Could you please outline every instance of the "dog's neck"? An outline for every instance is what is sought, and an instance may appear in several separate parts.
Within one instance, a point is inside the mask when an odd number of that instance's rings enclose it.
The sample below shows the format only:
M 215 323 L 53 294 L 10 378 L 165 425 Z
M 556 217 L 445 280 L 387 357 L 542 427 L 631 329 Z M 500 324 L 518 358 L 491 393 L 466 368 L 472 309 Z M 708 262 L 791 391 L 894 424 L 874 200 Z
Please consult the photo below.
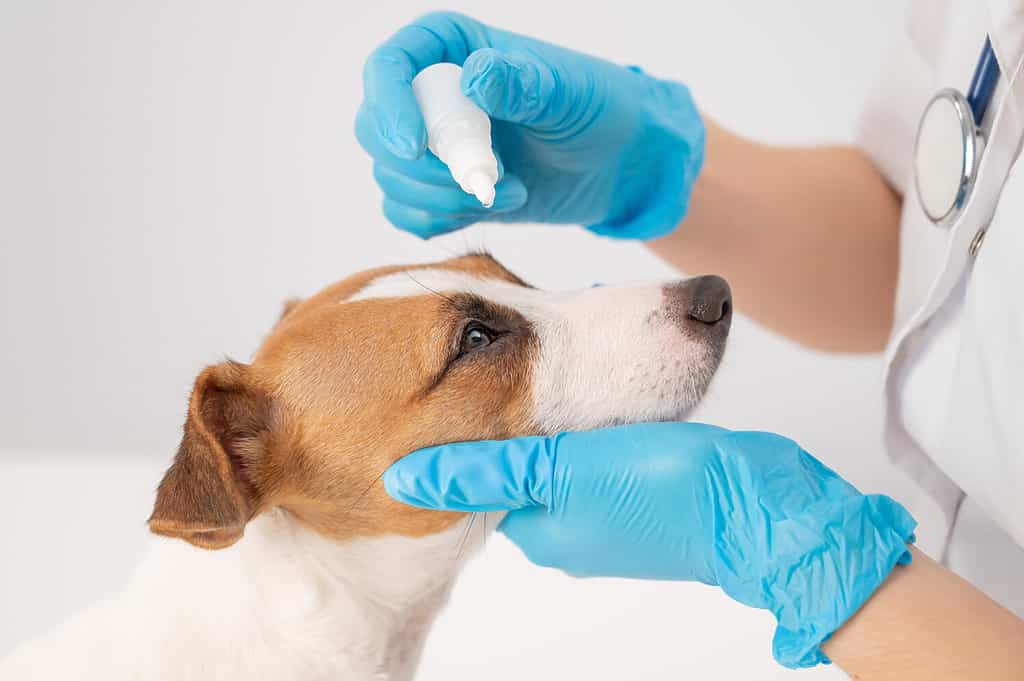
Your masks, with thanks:
M 228 549 L 210 552 L 194 548 L 178 540 L 155 539 L 156 545 L 142 568 L 136 587 L 148 591 L 139 602 L 158 600 L 169 609 L 167 639 L 160 644 L 165 654 L 208 664 L 224 672 L 223 678 L 268 679 L 370 679 L 401 681 L 412 677 L 430 624 L 445 601 L 458 568 L 462 523 L 442 534 L 419 538 L 391 536 L 337 543 L 314 533 L 283 511 L 274 511 L 251 521 L 241 542 Z M 167 650 L 167 643 L 188 646 L 181 650 Z

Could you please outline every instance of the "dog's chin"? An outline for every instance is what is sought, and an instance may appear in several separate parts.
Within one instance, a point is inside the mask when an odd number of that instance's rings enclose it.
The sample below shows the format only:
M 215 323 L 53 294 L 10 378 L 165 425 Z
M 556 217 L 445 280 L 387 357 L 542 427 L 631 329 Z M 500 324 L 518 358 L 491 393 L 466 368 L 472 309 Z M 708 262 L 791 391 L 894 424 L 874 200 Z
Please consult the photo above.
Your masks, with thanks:
M 667 405 L 665 412 L 647 420 L 650 422 L 676 422 L 689 420 L 690 416 L 697 408 L 702 400 L 703 396 L 684 405 Z
M 657 419 L 656 422 L 676 422 L 689 420 L 690 416 L 700 403 L 698 402 L 689 406 L 680 408 L 663 418 Z
M 684 376 L 680 378 L 673 396 L 662 405 L 663 411 L 649 421 L 686 421 L 706 396 L 721 363 L 725 348 L 725 334 L 720 338 L 709 339 L 705 344 L 705 353 L 701 361 Z
M 602 423 L 590 426 L 586 430 L 637 423 L 653 423 L 687 421 L 702 401 L 707 389 L 710 384 L 712 376 L 708 376 L 698 386 L 689 381 L 684 391 L 687 397 L 681 398 L 669 399 L 658 405 L 654 409 L 649 408 L 637 413 L 622 414 L 608 419 Z

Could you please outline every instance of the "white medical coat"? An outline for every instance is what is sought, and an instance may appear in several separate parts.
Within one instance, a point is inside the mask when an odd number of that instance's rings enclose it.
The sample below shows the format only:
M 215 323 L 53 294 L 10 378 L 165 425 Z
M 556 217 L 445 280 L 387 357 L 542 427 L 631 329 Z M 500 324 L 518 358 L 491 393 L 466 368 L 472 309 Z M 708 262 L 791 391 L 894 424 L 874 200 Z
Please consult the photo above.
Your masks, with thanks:
M 1024 167 L 1016 162 L 1024 132 L 1024 75 L 1020 75 L 1024 44 L 1024 0 L 923 0 L 913 2 L 903 33 L 885 64 L 863 114 L 859 143 L 904 198 L 901 227 L 900 266 L 893 333 L 886 354 L 887 448 L 892 459 L 919 483 L 922 493 L 919 499 L 904 500 L 919 521 L 918 544 L 1018 614 L 1024 616 Z M 983 126 L 987 139 L 975 186 L 960 215 L 946 227 L 934 227 L 920 207 L 913 179 L 913 147 L 918 120 L 931 96 L 944 86 L 967 90 L 987 33 L 991 37 L 1002 74 Z

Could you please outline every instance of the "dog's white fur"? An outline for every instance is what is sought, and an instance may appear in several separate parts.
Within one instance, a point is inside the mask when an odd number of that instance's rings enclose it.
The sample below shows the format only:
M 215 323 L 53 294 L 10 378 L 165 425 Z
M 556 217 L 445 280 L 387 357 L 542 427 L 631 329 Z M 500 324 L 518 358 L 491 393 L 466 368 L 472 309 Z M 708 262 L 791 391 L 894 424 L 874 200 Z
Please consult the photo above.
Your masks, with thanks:
M 468 518 L 445 532 L 422 538 L 391 536 L 337 543 L 306 529 L 284 511 L 276 510 L 253 519 L 235 547 L 207 552 L 177 540 L 152 537 L 150 551 L 127 588 L 115 599 L 82 613 L 51 634 L 23 646 L 0 664 L 0 680 L 9 681 L 92 679 L 99 681 L 263 681 L 363 679 L 398 681 L 412 678 L 428 628 L 447 597 L 460 563 L 483 542 L 465 540 Z M 661 285 L 597 288 L 569 294 L 556 294 L 442 269 L 423 269 L 383 276 L 359 292 L 352 300 L 466 291 L 516 309 L 534 324 L 540 343 L 540 358 L 534 370 L 534 419 L 544 432 L 587 429 L 621 422 L 678 418 L 696 403 L 718 360 L 699 338 L 688 338 L 664 315 Z
M 303 527 L 282 511 L 272 511 L 251 521 L 241 542 L 220 551 L 199 550 L 179 540 L 153 537 L 147 555 L 127 588 L 113 600 L 79 614 L 54 633 L 25 645 L 0 666 L 0 677 L 6 681 L 85 679 L 100 681 L 242 681 L 411 679 L 429 625 L 446 599 L 459 565 L 480 542 L 458 550 L 464 523 L 437 535 L 415 539 L 393 536 L 337 544 Z

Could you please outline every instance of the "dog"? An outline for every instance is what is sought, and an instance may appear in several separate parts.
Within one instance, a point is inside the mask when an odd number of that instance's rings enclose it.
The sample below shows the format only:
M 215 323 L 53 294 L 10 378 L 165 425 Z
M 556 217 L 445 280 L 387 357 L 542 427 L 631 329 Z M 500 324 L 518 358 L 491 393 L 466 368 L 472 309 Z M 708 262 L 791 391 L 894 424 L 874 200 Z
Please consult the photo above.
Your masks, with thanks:
M 663 284 L 592 288 L 572 293 L 551 293 L 528 286 L 487 254 L 473 254 L 430 265 L 380 268 L 350 277 L 305 300 L 291 302 L 249 364 L 226 361 L 200 372 L 189 401 L 182 443 L 158 488 L 149 527 L 153 536 L 146 556 L 122 594 L 76 616 L 53 633 L 23 645 L 0 664 L 0 679 L 11 681 L 83 679 L 108 681 L 405 680 L 413 677 L 426 635 L 471 550 L 462 550 L 471 515 L 415 509 L 390 500 L 380 481 L 385 468 L 409 451 L 441 443 L 590 429 L 629 422 L 681 419 L 701 399 L 720 362 L 730 326 L 732 301 L 727 283 L 714 275 Z

